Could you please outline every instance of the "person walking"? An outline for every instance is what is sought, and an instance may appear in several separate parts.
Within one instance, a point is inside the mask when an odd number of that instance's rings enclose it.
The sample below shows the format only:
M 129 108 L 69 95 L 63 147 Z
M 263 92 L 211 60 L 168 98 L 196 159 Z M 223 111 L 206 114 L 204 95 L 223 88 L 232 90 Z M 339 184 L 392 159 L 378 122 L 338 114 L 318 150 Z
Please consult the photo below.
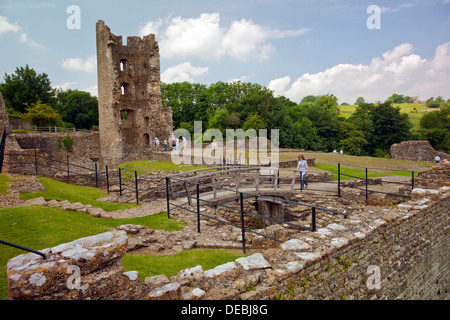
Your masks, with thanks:
M 217 154 L 218 146 L 218 144 L 214 138 L 212 144 L 211 142 L 212 151 L 212 155 L 214 158 Z
M 307 184 L 306 178 L 308 166 L 307 162 L 304 157 L 303 155 L 299 155 L 298 159 L 298 163 L 297 168 L 298 169 L 300 173 L 301 185 L 301 189 L 306 188 L 307 188 L 308 182 Z

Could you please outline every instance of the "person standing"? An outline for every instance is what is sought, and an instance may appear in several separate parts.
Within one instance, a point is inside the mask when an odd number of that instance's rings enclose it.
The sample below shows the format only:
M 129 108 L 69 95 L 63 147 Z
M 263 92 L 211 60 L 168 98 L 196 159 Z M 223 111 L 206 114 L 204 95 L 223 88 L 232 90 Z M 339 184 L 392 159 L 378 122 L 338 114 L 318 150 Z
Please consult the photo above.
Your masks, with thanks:
M 187 146 L 187 141 L 185 137 L 183 136 L 182 135 L 183 149 L 186 150 Z
M 212 149 L 212 151 L 213 155 L 211 156 L 215 157 L 217 155 L 218 145 L 215 139 L 213 139 L 213 141 L 211 145 Z
M 301 185 L 301 189 L 306 188 L 308 184 L 306 180 L 306 178 L 308 167 L 307 161 L 305 159 L 303 155 L 299 155 L 298 159 L 298 163 L 297 168 L 298 169 L 300 173 Z
M 435 163 L 438 164 L 440 162 L 440 158 L 439 155 L 436 155 L 435 159 Z
M 156 139 L 154 139 L 156 151 L 159 151 L 159 145 L 160 143 L 157 137 L 154 138 Z
M 167 142 L 168 144 L 166 137 L 163 142 L 166 153 L 167 151 Z

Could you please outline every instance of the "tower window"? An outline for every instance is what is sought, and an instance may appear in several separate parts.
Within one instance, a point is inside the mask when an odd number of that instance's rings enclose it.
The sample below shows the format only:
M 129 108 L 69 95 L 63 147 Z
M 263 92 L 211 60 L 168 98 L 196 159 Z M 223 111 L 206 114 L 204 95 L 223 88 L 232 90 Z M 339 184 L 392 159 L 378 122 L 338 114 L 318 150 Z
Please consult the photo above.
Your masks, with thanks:
M 127 60 L 125 59 L 121 59 L 120 62 L 120 71 L 123 72 L 127 70 Z
M 122 83 L 121 86 L 121 93 L 122 95 L 126 95 L 130 93 L 129 90 L 130 90 L 130 86 L 129 83 Z

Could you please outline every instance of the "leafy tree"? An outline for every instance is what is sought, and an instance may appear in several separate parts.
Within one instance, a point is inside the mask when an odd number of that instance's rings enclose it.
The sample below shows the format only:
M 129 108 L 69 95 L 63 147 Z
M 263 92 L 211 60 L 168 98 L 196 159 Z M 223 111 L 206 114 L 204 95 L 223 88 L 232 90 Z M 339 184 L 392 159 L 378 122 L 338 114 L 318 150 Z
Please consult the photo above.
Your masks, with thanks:
M 355 105 L 360 105 L 364 103 L 365 103 L 365 99 L 362 97 L 358 97 L 355 103 Z
M 428 140 L 433 147 L 437 150 L 441 150 L 445 152 L 450 152 L 450 104 L 444 103 L 440 111 L 435 111 L 427 113 L 421 118 L 420 122 L 419 137 L 422 139 Z
M 390 101 L 379 104 L 362 104 L 358 106 L 353 114 L 349 117 L 349 121 L 357 125 L 360 131 L 363 132 L 365 139 L 368 143 L 365 151 L 370 155 L 378 154 L 379 155 L 388 153 L 392 144 L 407 140 L 411 137 L 410 130 L 412 126 L 407 114 L 402 114 L 399 107 L 393 107 Z
M 3 95 L 8 113 L 19 115 L 25 112 L 27 107 L 38 103 L 38 101 L 49 106 L 53 106 L 55 103 L 55 89 L 52 88 L 47 74 L 43 73 L 37 74 L 35 70 L 26 65 L 25 67 L 17 67 L 15 72 L 11 74 L 4 74 L 4 81 L 6 82 L 0 84 L 0 89 Z
M 430 108 L 440 108 L 442 103 L 445 103 L 445 100 L 441 97 L 443 96 L 440 96 L 435 99 L 434 98 L 434 97 L 429 98 L 426 102 L 426 105 Z
M 405 103 L 411 103 L 413 102 L 413 98 L 409 96 L 406 96 L 399 94 L 394 93 L 392 96 L 388 97 L 386 101 L 392 103 L 396 104 Z
M 317 96 L 309 95 L 305 97 L 301 100 L 300 104 L 301 103 L 310 102 L 315 102 L 318 98 Z
M 267 125 L 265 121 L 259 114 L 255 113 L 251 115 L 247 117 L 247 118 L 243 124 L 242 129 L 245 131 L 249 129 L 254 129 L 258 133 L 260 129 L 266 129 Z
M 38 126 L 56 126 L 60 124 L 62 120 L 61 115 L 50 106 L 46 104 L 41 103 L 41 100 L 36 103 L 26 108 L 26 113 L 23 114 L 22 118 L 28 121 L 30 124 Z
M 76 128 L 83 129 L 91 129 L 92 126 L 97 126 L 99 121 L 98 110 L 98 102 L 97 97 L 93 96 L 89 93 L 84 91 L 74 90 L 69 90 L 65 91 L 61 91 L 57 93 L 58 102 L 55 108 L 62 116 L 63 121 L 73 124 Z

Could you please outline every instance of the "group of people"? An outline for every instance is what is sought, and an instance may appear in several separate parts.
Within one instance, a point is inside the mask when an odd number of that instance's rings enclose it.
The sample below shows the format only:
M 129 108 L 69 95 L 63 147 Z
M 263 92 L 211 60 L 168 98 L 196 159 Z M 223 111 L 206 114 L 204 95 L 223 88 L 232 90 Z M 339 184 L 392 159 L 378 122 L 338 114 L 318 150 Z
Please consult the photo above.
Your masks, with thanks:
M 163 141 L 164 151 L 173 150 L 180 150 L 180 148 L 182 148 L 186 149 L 187 147 L 187 139 L 183 136 L 178 139 L 174 137 L 168 139 L 164 139 Z M 159 151 L 160 147 L 160 142 L 159 140 L 156 136 L 154 140 L 156 150 Z

